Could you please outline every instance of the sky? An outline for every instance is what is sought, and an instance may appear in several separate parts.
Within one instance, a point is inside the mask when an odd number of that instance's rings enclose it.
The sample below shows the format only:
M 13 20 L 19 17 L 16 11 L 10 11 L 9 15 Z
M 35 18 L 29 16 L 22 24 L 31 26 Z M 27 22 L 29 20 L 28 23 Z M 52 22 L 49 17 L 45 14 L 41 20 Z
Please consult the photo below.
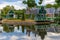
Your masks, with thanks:
M 18 9 L 16 10 L 21 9 L 22 9 L 26 8 L 27 5 L 25 5 L 21 2 L 24 0 L 0 0 L 0 9 L 4 9 L 2 8 L 5 7 L 7 5 L 13 6 L 11 5 L 13 5 L 15 9 Z M 54 4 L 54 0 L 44 0 L 42 5 L 50 4 Z M 40 0 L 36 0 L 36 3 L 39 4 L 37 2 Z

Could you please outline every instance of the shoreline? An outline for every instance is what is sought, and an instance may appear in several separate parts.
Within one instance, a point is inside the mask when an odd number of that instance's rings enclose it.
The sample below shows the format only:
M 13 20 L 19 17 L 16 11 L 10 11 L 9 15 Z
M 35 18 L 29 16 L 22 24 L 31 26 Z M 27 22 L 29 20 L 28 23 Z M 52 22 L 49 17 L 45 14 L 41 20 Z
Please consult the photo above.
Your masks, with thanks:
M 35 23 L 35 21 L 33 20 L 11 20 L 5 19 L 7 20 L 2 20 L 2 24 L 8 24 L 15 25 L 13 24 L 18 25 L 34 25 Z
M 52 22 L 45 22 L 47 21 L 43 22 L 39 21 L 41 22 L 37 22 L 33 20 L 12 20 L 4 19 L 6 20 L 2 20 L 2 24 L 6 24 L 17 25 L 33 25 L 37 24 L 35 25 L 46 24 L 50 24 Z

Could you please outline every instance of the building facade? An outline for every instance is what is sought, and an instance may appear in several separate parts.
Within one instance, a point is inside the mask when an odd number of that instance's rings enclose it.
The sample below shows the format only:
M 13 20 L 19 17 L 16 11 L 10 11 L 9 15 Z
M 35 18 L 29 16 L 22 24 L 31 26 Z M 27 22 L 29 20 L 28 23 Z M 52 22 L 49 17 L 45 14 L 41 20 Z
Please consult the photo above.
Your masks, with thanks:
M 16 18 L 16 16 L 13 10 L 9 10 L 9 11 L 6 16 L 7 19 L 12 18 Z
M 53 8 L 46 8 L 46 12 L 48 12 L 46 14 L 47 18 L 46 19 L 51 21 L 55 21 L 54 20 L 55 16 L 54 18 L 55 13 L 54 15 L 55 11 L 55 9 Z

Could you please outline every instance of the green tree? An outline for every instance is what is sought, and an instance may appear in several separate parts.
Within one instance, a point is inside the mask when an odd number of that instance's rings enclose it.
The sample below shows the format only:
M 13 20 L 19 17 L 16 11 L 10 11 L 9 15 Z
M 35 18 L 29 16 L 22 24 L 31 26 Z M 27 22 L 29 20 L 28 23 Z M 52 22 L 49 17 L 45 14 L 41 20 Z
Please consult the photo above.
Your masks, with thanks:
M 52 6 L 52 4 L 48 4 L 47 3 L 46 8 L 51 8 Z
M 7 14 L 11 7 L 9 5 L 3 8 L 3 13 L 4 11 L 6 15 Z
M 39 0 L 39 4 L 42 4 L 43 0 Z
M 23 2 L 25 5 L 26 3 L 28 7 L 31 8 L 35 6 L 36 6 L 35 0 L 26 0 L 28 1 L 24 0 Z
M 58 4 L 54 4 L 53 6 L 56 10 L 59 6 Z
M 2 15 L 1 13 L 2 17 L 5 17 L 9 11 L 10 9 L 14 9 L 14 7 L 12 6 L 6 5 L 8 6 L 4 7 L 1 11 L 2 11 Z
M 2 14 L 0 15 L 5 16 L 6 16 L 6 15 L 10 9 L 10 6 L 9 5 L 5 7 L 2 9 Z
M 22 12 L 22 20 L 25 20 L 25 9 L 23 9 Z
M 55 11 L 58 10 L 56 9 L 60 7 L 60 0 L 55 0 L 56 4 L 53 5 L 53 6 L 55 9 Z
M 55 21 L 58 23 L 60 19 L 60 12 L 58 15 L 56 12 L 58 7 L 59 9 L 60 5 L 60 0 L 55 0 L 56 4 L 53 5 L 53 6 L 55 9 L 55 18 L 56 16 Z
M 30 10 L 30 18 L 32 18 L 31 12 L 30 8 L 31 10 L 31 8 L 36 6 L 37 4 L 36 5 L 35 0 L 26 0 L 28 1 L 24 0 L 23 3 L 26 4 L 27 4 L 28 8 L 28 10 Z
M 60 4 L 60 0 L 55 0 L 55 1 L 59 6 Z
M 10 31 L 8 25 L 4 24 L 3 25 L 3 31 L 7 32 L 8 34 Z
M 17 16 L 17 18 L 18 20 L 21 14 L 21 10 L 16 10 L 14 11 Z
M 56 4 L 53 5 L 53 6 L 55 9 L 55 13 L 56 15 L 57 8 L 60 6 Z
M 25 20 L 25 13 L 24 15 L 25 11 L 24 9 L 22 10 L 16 10 L 14 11 L 17 16 L 17 19 L 19 19 Z M 20 17 L 21 17 L 22 18 L 20 18 Z
M 60 23 L 60 16 L 57 16 L 55 19 L 56 24 L 57 23 Z

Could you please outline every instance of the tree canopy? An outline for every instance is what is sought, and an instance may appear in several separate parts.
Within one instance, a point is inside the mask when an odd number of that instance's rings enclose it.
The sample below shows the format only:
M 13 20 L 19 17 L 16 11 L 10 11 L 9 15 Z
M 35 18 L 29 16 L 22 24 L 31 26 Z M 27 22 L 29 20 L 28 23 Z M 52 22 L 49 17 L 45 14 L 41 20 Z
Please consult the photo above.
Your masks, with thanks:
M 47 3 L 46 8 L 51 8 L 52 6 L 52 4 L 48 4 Z
M 42 4 L 43 0 L 39 0 L 39 4 Z
M 60 0 L 55 0 L 55 1 L 59 6 L 60 4 Z
M 56 9 L 60 6 L 56 4 L 55 4 L 52 6 Z
M 35 2 L 35 0 L 26 0 L 28 1 L 24 0 L 23 3 L 26 4 L 27 4 L 27 6 L 31 8 L 37 5 Z
M 36 0 L 26 0 L 28 1 L 24 0 L 23 3 L 26 4 L 27 4 L 27 6 L 31 8 L 38 5 L 37 4 L 35 1 Z M 42 4 L 43 0 L 39 0 L 39 2 L 37 3 Z

